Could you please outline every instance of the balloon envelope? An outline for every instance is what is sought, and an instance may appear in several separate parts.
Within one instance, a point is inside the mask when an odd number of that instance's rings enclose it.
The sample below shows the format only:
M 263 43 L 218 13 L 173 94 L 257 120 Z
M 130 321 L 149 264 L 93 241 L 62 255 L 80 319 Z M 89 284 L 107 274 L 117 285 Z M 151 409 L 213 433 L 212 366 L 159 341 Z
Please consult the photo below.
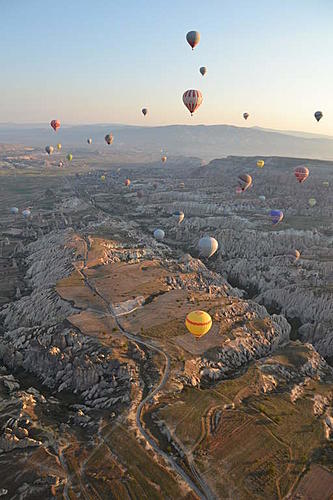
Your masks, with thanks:
M 101 177 L 101 181 L 104 182 L 106 178 L 103 174 Z
M 303 183 L 307 178 L 309 175 L 309 169 L 306 167 L 302 166 L 295 168 L 294 174 L 297 179 L 300 182 L 298 183 Z
M 317 203 L 316 199 L 314 198 L 310 198 L 308 202 L 311 208 L 315 206 Z
M 190 90 L 185 91 L 183 95 L 183 102 L 184 104 L 190 112 L 192 117 L 194 112 L 198 109 L 202 102 L 203 98 L 201 91 L 193 89 L 188 89 Z
M 284 216 L 283 212 L 280 210 L 271 210 L 270 213 L 271 218 L 273 225 L 275 225 L 282 221 L 282 220 Z
M 52 154 L 54 150 L 53 146 L 47 146 L 46 145 L 45 150 L 47 153 L 47 154 L 51 155 Z
M 244 114 L 243 112 L 243 117 L 246 121 L 248 119 L 249 115 L 250 114 L 246 112 Z
M 164 163 L 167 161 L 167 157 L 166 156 L 162 156 L 161 160 L 163 164 Z
M 110 133 L 105 136 L 105 140 L 109 146 L 110 145 L 111 145 L 113 141 L 113 137 L 111 133 Z
M 148 113 L 148 109 L 146 108 L 142 108 L 142 113 L 145 117 Z
M 200 68 L 199 70 L 202 76 L 205 76 L 207 72 L 207 68 L 205 67 L 200 67 Z
M 264 160 L 258 160 L 257 163 L 257 167 L 259 168 L 263 168 L 264 166 Z
M 199 240 L 198 245 L 199 255 L 204 257 L 207 258 L 211 257 L 217 250 L 218 248 L 218 243 L 216 239 L 212 237 L 206 236 L 204 237 L 203 237 Z
M 208 333 L 211 328 L 212 324 L 212 319 L 210 315 L 204 311 L 199 310 L 195 311 L 192 311 L 186 316 L 185 325 L 188 330 L 191 334 L 197 338 L 199 338 Z
M 299 250 L 295 249 L 292 254 L 292 255 L 296 262 L 297 261 L 298 261 L 300 257 L 301 254 L 300 254 Z
M 320 121 L 323 116 L 323 113 L 320 111 L 316 111 L 314 114 L 315 118 L 317 121 L 318 122 Z
M 58 130 L 59 127 L 60 129 L 60 121 L 55 119 L 53 119 L 50 123 L 51 127 L 56 131 Z
M 155 229 L 153 234 L 154 238 L 158 241 L 162 241 L 164 239 L 165 235 L 164 231 L 161 229 Z
M 22 211 L 22 215 L 26 218 L 27 218 L 31 215 L 31 211 L 27 209 L 26 209 Z
M 71 162 L 73 158 L 72 154 L 70 153 L 66 156 L 67 160 Z
M 259 200 L 264 201 L 266 200 L 266 197 L 264 195 L 260 195 L 259 198 Z
M 252 178 L 250 175 L 246 174 L 241 174 L 238 178 L 238 183 L 242 190 L 242 191 L 246 191 L 252 184 Z
M 62 146 L 59 142 L 57 145 L 57 149 L 59 152 L 62 148 Z
M 92 139 L 90 138 L 88 138 L 87 141 L 88 144 L 92 144 Z
M 186 39 L 189 44 L 192 48 L 192 50 L 194 49 L 197 44 L 198 46 L 198 44 L 200 40 L 200 33 L 197 31 L 192 30 L 194 31 L 189 31 L 186 36 Z
M 130 179 L 126 179 L 124 184 L 126 185 L 124 186 L 129 186 L 131 182 Z
M 14 214 L 18 214 L 19 210 L 17 207 L 11 207 L 10 210 L 11 213 Z
M 184 220 L 184 213 L 181 211 L 176 211 L 173 213 L 173 217 L 177 220 L 179 224 Z

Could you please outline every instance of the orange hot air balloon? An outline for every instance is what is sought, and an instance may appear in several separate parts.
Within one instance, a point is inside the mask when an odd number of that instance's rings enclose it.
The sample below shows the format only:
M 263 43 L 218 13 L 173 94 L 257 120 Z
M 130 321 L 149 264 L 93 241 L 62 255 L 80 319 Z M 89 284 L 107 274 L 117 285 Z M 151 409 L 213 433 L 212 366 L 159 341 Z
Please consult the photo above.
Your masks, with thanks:
M 164 163 L 167 161 L 167 157 L 166 156 L 162 156 L 161 160 L 163 164 Z
M 50 122 L 51 127 L 55 130 L 53 131 L 57 131 L 58 129 L 59 127 L 60 129 L 60 122 L 59 120 L 55 120 L 55 119 Z
M 183 102 L 184 104 L 190 112 L 192 117 L 194 112 L 198 109 L 201 104 L 203 100 L 203 97 L 201 91 L 193 89 L 188 89 L 183 95 Z
M 126 179 L 124 184 L 126 185 L 124 186 L 129 186 L 131 182 L 130 179 Z
M 294 174 L 297 179 L 299 183 L 303 183 L 307 178 L 309 175 L 309 169 L 306 167 L 302 166 L 295 168 Z

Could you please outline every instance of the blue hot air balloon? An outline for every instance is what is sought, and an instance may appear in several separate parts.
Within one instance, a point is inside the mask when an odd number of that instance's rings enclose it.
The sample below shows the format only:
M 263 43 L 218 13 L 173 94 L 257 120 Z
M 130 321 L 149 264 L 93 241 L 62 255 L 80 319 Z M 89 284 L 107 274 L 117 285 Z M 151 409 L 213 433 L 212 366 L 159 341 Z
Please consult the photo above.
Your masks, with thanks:
M 280 221 L 281 222 L 284 216 L 283 212 L 280 210 L 271 210 L 270 213 L 271 218 L 273 225 L 277 225 Z

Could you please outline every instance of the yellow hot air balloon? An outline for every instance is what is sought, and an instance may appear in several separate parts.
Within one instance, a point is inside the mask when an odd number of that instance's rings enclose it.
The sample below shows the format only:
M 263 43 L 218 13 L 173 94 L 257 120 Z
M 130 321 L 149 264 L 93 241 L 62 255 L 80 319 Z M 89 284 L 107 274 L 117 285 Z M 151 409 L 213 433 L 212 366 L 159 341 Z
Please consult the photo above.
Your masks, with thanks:
M 59 152 L 62 148 L 62 146 L 59 142 L 57 145 L 57 149 Z
M 106 178 L 105 175 L 102 175 L 101 177 L 101 181 L 103 181 L 104 182 Z
M 257 163 L 257 167 L 259 168 L 263 168 L 264 166 L 264 160 L 258 160 Z
M 308 202 L 310 207 L 312 208 L 313 207 L 317 204 L 317 202 L 315 198 L 310 198 Z
M 198 339 L 208 333 L 212 325 L 212 318 L 206 311 L 197 310 L 189 313 L 186 318 L 185 325 L 188 330 L 192 335 Z

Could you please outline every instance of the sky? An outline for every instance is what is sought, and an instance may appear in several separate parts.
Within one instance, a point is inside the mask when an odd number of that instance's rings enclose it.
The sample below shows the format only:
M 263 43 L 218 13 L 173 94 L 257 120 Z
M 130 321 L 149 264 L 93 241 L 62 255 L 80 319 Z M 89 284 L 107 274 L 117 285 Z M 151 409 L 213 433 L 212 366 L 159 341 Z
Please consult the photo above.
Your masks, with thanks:
M 227 124 L 264 127 L 333 135 L 333 36 L 332 32 L 333 0 L 75 0 L 0 0 L 1 23 L 0 36 L 0 122 L 37 123 L 57 118 L 64 124 L 89 123 L 122 123 L 139 125 L 196 124 Z M 203 93 L 203 102 L 192 118 L 182 102 L 183 91 L 191 88 L 198 89 Z M 201 35 L 200 43 L 193 52 L 184 37 L 189 30 L 198 30 Z M 321 110 L 325 116 L 318 124 L 313 117 L 315 110 Z M 208 72 L 204 78 L 199 73 L 199 66 L 207 66 Z M 149 114 L 145 119 L 141 113 L 141 107 L 149 107 Z M 241 116 L 245 111 L 251 115 L 246 123 Z

